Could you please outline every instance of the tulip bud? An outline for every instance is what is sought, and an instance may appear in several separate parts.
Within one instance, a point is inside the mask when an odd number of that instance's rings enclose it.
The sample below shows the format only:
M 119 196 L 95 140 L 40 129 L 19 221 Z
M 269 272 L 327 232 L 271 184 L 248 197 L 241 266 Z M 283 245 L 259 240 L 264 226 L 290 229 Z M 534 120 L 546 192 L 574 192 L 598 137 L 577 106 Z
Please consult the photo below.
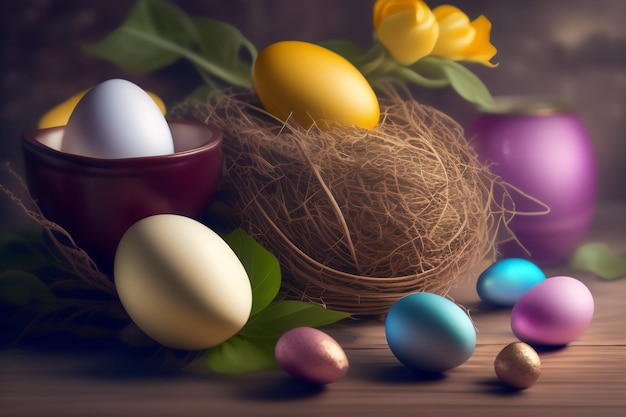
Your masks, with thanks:
M 428 6 L 421 0 L 378 0 L 374 6 L 374 27 L 379 41 L 389 52 L 395 60 L 404 65 L 409 65 L 430 54 L 437 40 L 439 30 L 435 16 Z

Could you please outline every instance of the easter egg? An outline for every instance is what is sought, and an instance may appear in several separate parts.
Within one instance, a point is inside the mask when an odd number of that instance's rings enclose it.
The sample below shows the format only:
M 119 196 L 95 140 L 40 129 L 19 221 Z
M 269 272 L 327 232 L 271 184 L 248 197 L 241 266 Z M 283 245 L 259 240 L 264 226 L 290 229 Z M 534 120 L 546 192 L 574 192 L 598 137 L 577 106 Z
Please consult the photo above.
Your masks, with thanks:
M 416 371 L 441 372 L 457 367 L 467 361 L 473 353 L 476 345 L 476 331 L 468 315 L 458 305 L 443 297 L 429 292 L 419 292 L 407 295 L 395 302 L 390 309 L 385 320 L 385 332 L 388 345 L 396 358 L 406 366 Z
M 565 276 L 558 276 L 549 278 L 530 289 L 518 300 L 513 307 L 510 320 L 511 329 L 517 338 L 529 344 L 550 345 L 556 346 L 568 344 L 582 335 L 592 320 L 594 309 L 594 302 L 591 292 L 582 282 L 574 278 Z
M 41 129 L 60 126 L 64 126 L 67 124 L 72 113 L 78 103 L 82 98 L 90 89 L 85 89 L 50 109 L 42 116 L 38 122 L 38 129 Z M 159 108 L 162 114 L 165 115 L 166 111 L 166 107 L 162 99 L 154 93 L 149 91 L 145 91 L 152 99 Z
M 118 79 L 112 79 L 99 84 L 87 92 L 77 104 L 67 123 L 61 144 L 61 152 L 103 159 L 143 157 L 170 154 L 174 153 L 173 139 L 167 122 L 157 105 L 144 90 L 129 81 Z
M 343 349 L 333 338 L 321 330 L 309 327 L 296 327 L 284 333 L 279 339 L 275 347 L 275 357 L 278 363 L 283 370 L 294 377 L 305 381 L 317 384 L 329 384 L 342 378 L 347 374 L 349 367 L 349 362 Z
M 478 279 L 476 288 L 478 294 L 482 300 L 488 303 L 499 306 L 513 306 L 518 299 L 528 290 L 546 279 L 545 275 L 539 267 L 530 261 L 519 258 L 505 258 L 494 263 L 482 272 Z
M 541 373 L 541 361 L 537 352 L 529 345 L 520 341 L 511 343 L 503 348 L 497 356 L 494 362 L 494 368 L 497 378 L 504 384 L 510 387 L 518 389 L 526 389 L 535 384 Z
M 323 130 L 331 128 L 336 124 L 354 125 L 367 129 L 373 128 L 378 122 L 380 115 L 378 100 L 370 85 L 358 69 L 343 57 L 321 46 L 301 41 L 282 41 L 270 45 L 260 52 L 253 68 L 254 85 L 260 101 L 266 110 L 282 121 L 292 118 L 307 129 L 314 123 Z
M 237 333 L 248 321 L 252 304 L 252 290 L 246 271 L 236 255 L 224 240 L 209 228 L 191 218 L 172 214 L 161 214 L 144 218 L 131 226 L 123 236 L 117 248 L 114 263 L 114 281 L 121 303 L 134 323 L 150 337 L 165 346 L 178 349 L 194 350 L 205 349 L 222 343 Z

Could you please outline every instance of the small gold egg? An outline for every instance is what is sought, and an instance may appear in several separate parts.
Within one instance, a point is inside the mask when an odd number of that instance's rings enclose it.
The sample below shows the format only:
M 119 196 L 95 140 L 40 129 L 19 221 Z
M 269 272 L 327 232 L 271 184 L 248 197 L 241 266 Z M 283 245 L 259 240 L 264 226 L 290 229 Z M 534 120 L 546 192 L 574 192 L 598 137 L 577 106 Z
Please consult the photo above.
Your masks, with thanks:
M 495 372 L 499 380 L 506 385 L 518 389 L 525 389 L 530 387 L 535 384 L 541 373 L 541 362 L 538 353 L 529 345 L 520 341 L 511 343 L 503 348 L 496 358 L 494 364 Z

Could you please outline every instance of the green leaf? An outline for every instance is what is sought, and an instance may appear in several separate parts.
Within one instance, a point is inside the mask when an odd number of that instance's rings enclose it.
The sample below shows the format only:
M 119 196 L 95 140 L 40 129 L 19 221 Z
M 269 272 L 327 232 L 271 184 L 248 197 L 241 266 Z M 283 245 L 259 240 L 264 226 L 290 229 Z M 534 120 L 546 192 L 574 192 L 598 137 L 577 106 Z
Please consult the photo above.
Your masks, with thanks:
M 99 42 L 85 47 L 87 53 L 112 62 L 125 70 L 134 71 L 152 71 L 171 64 L 186 54 L 187 49 L 195 38 L 195 29 L 189 17 L 178 7 L 166 1 L 158 0 L 140 0 L 134 6 L 121 26 L 109 34 L 106 38 Z
M 241 58 L 242 49 L 247 52 L 251 62 L 257 57 L 257 51 L 253 44 L 234 27 L 228 24 L 211 19 L 189 17 L 184 11 L 173 4 L 162 0 L 140 0 L 135 5 L 122 25 L 100 42 L 85 46 L 85 52 L 112 62 L 127 71 L 151 71 L 167 66 L 182 58 L 188 59 L 208 82 L 207 75 L 217 77 L 231 84 L 247 87 L 252 87 L 251 63 Z
M 243 265 L 248 275 L 251 282 L 253 299 L 251 315 L 253 316 L 258 313 L 269 305 L 279 292 L 281 284 L 281 274 L 279 262 L 275 256 L 264 248 L 242 229 L 236 229 L 223 238 L 234 251 Z
M 206 18 L 193 18 L 193 22 L 199 35 L 202 55 L 215 67 L 211 72 L 216 75 L 221 74 L 220 78 L 240 86 L 253 87 L 251 64 L 257 57 L 256 47 L 235 27 L 224 22 Z M 242 51 L 248 55 L 249 60 L 243 60 L 241 56 Z
M 22 271 L 13 270 L 4 272 L 0 274 L 0 301 L 17 306 L 24 306 L 32 299 L 47 302 L 54 300 L 54 295 L 50 289 L 34 274 Z
M 287 331 L 293 328 L 302 326 L 315 327 L 319 327 L 334 323 L 351 316 L 347 313 L 327 309 L 320 305 L 304 302 L 292 300 L 285 300 L 270 304 L 267 308 L 251 318 L 244 328 L 240 332 L 240 334 L 248 337 L 260 339 L 264 338 L 273 337 L 277 338 Z
M 410 68 L 397 64 L 392 65 L 394 66 L 390 66 L 390 73 L 396 79 L 403 82 L 409 82 L 421 86 L 435 88 L 447 86 L 451 82 L 446 78 L 430 78 Z
M 238 335 L 206 352 L 201 358 L 212 371 L 225 374 L 239 374 L 252 372 L 275 368 L 277 367 L 274 351 L 276 340 L 271 339 L 259 340 L 254 340 Z
M 54 265 L 54 261 L 42 237 L 42 231 L 38 229 L 31 231 L 30 230 L 19 234 L 7 233 L 0 234 L 0 272 L 11 270 L 19 270 L 31 272 L 39 270 L 41 268 Z
M 350 316 L 349 314 L 326 309 L 318 305 L 297 301 L 282 301 L 272 302 L 278 293 L 281 283 L 281 275 L 278 261 L 275 256 L 265 249 L 242 229 L 236 229 L 223 238 L 238 256 L 250 278 L 253 291 L 253 303 L 251 316 L 248 322 L 240 332 L 230 339 L 206 352 L 192 367 L 201 367 L 206 366 L 215 372 L 230 374 L 237 374 L 262 370 L 275 367 L 274 347 L 280 336 L 290 329 L 301 326 L 318 327 L 333 323 Z
M 607 245 L 599 242 L 593 242 L 580 246 L 573 255 L 571 259 L 571 266 L 574 268 L 588 271 L 593 273 L 604 279 L 609 280 L 620 278 L 626 276 L 626 257 L 622 257 L 615 255 Z
M 318 327 L 330 324 L 350 316 L 349 314 L 330 310 L 318 305 L 297 301 L 280 301 L 273 303 L 250 319 L 248 323 L 237 335 L 225 342 L 211 349 L 202 356 L 200 365 L 205 364 L 215 372 L 230 374 L 237 374 L 275 368 L 276 364 L 274 353 L 274 348 L 280 336 L 290 329 L 301 326 Z
M 494 100 L 486 87 L 476 75 L 460 63 L 447 59 L 430 56 L 422 59 L 422 64 L 431 66 L 432 69 L 439 67 L 441 71 L 449 81 L 451 85 L 460 96 L 483 109 L 491 109 L 494 105 Z
M 419 74 L 423 77 L 431 81 L 437 81 L 443 83 L 449 84 L 450 82 L 447 75 L 443 69 L 443 65 L 441 63 L 439 59 L 431 59 L 431 57 L 425 57 L 412 64 L 409 68 Z

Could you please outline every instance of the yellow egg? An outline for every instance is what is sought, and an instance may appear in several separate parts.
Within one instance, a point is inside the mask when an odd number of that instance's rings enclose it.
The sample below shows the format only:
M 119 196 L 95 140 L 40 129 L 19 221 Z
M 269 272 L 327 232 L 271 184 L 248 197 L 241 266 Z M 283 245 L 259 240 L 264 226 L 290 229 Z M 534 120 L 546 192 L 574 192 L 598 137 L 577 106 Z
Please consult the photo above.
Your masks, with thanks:
M 38 123 L 38 128 L 41 129 L 67 125 L 69 119 L 75 107 L 82 98 L 90 89 L 85 89 L 49 110 L 41 118 Z M 166 108 L 164 103 L 161 98 L 154 93 L 147 91 L 145 92 L 150 96 L 160 109 L 164 116 L 166 112 Z
M 291 116 L 304 127 L 310 127 L 314 122 L 322 129 L 327 130 L 337 123 L 371 129 L 378 123 L 380 112 L 378 101 L 374 91 L 359 70 L 343 57 L 321 46 L 301 41 L 282 41 L 270 45 L 259 54 L 253 69 L 254 85 L 260 100 L 266 110 L 284 122 Z

